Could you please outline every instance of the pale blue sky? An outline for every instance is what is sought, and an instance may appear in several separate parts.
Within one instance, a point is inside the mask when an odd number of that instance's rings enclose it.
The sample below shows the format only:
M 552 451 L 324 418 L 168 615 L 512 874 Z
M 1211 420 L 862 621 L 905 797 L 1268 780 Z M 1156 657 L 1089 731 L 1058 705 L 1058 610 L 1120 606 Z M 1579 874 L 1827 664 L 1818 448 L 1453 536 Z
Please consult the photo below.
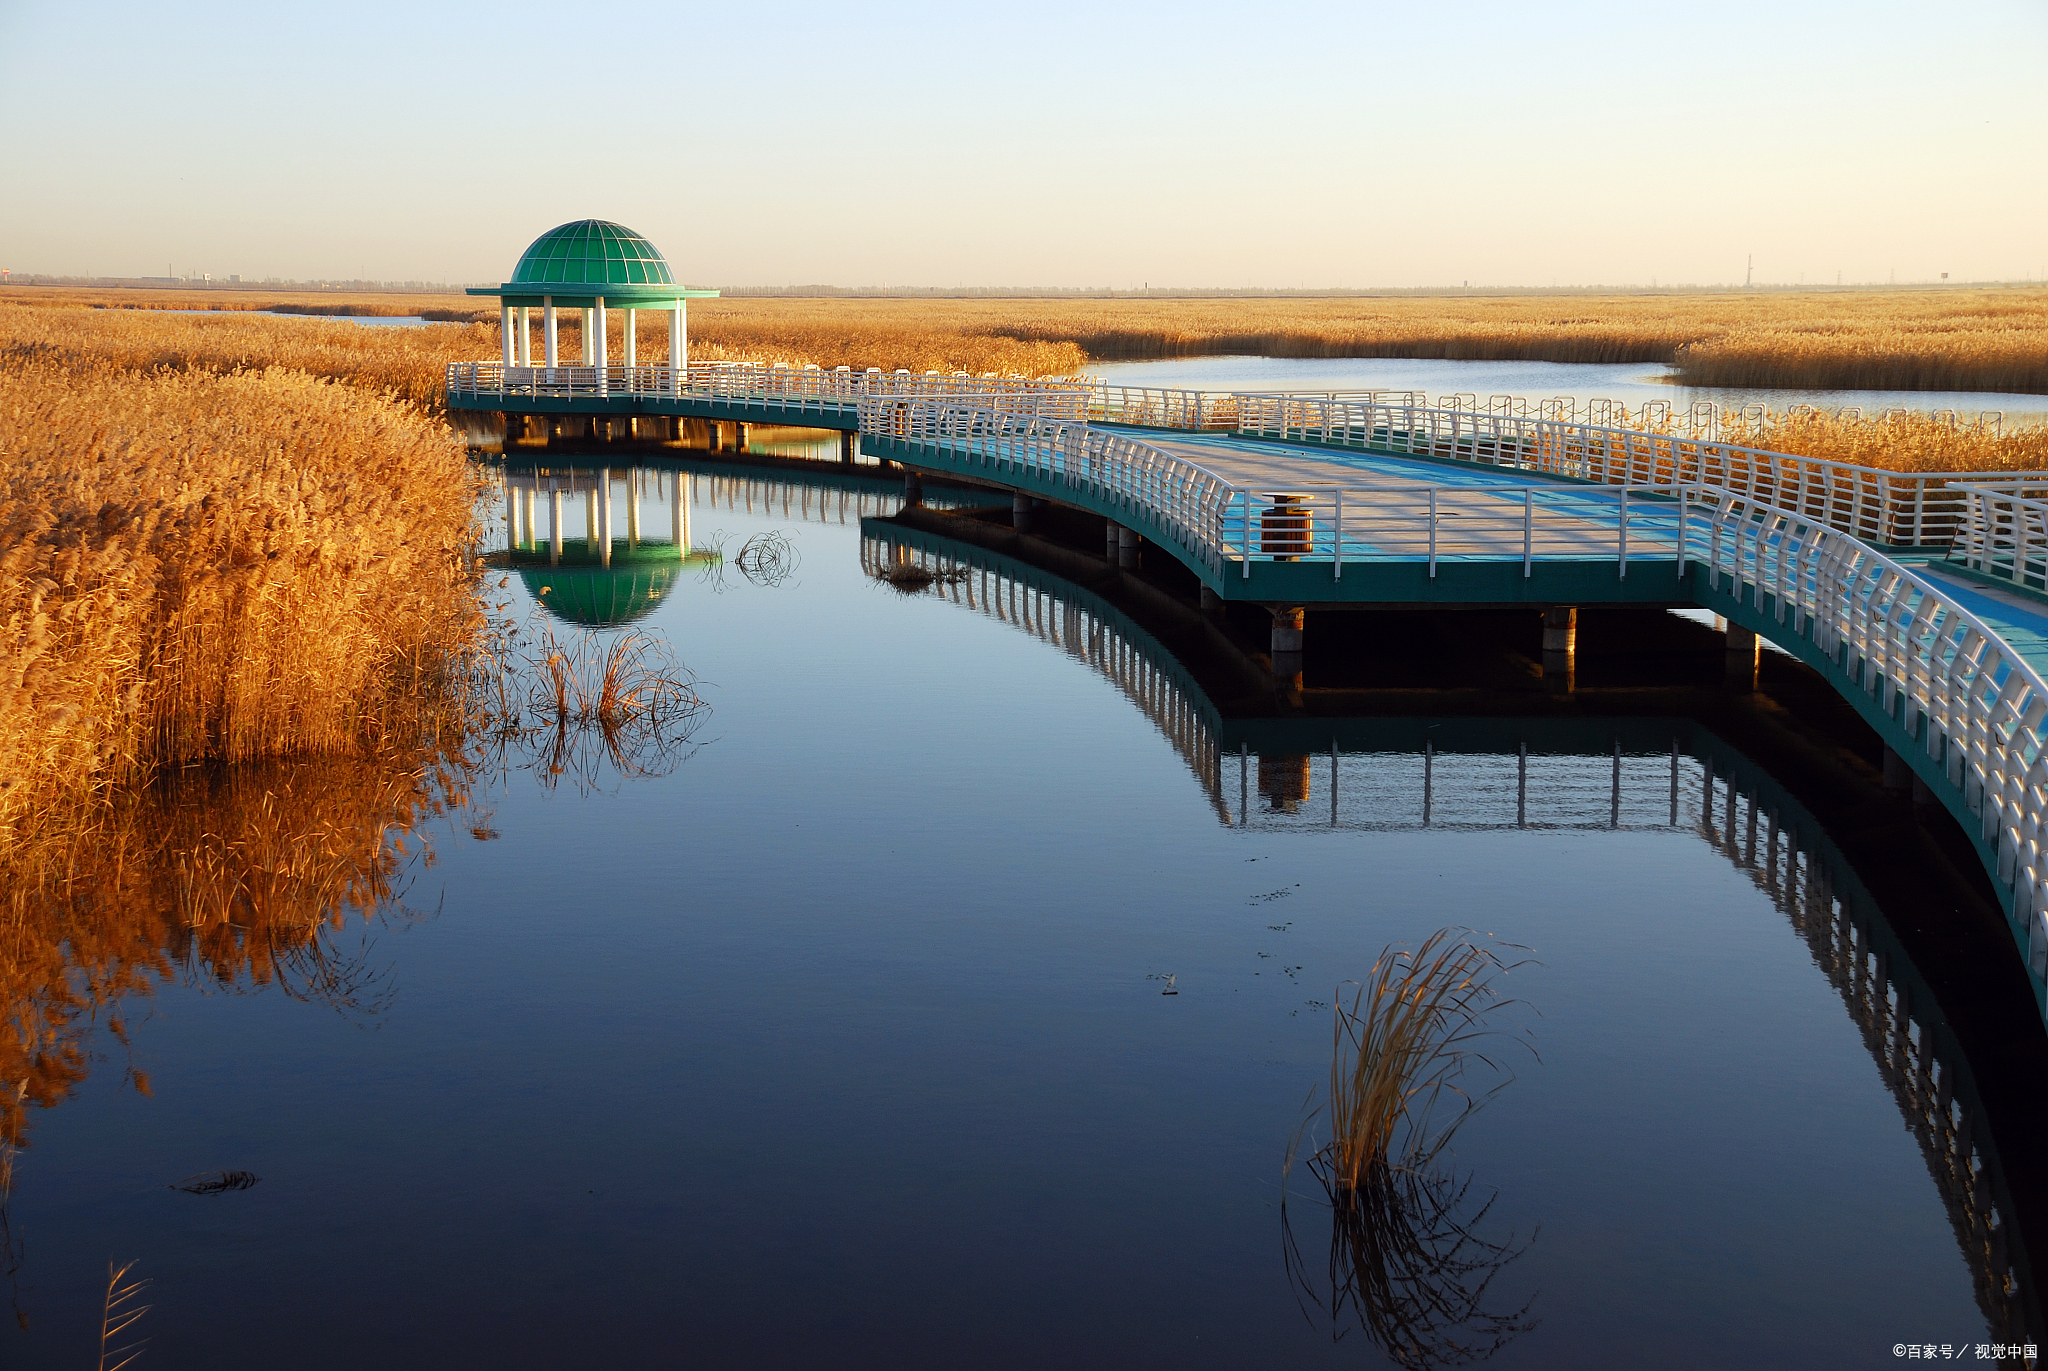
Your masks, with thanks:
M 221 275 L 501 280 L 530 238 L 571 217 L 614 218 L 650 236 L 691 283 L 1234 285 L 1740 281 L 1750 251 L 1760 281 L 2042 277 L 2048 258 L 2048 0 L 1650 5 L 1609 3 L 939 5 L 856 0 L 810 5 L 121 5 L 0 0 L 0 265 L 19 271 Z

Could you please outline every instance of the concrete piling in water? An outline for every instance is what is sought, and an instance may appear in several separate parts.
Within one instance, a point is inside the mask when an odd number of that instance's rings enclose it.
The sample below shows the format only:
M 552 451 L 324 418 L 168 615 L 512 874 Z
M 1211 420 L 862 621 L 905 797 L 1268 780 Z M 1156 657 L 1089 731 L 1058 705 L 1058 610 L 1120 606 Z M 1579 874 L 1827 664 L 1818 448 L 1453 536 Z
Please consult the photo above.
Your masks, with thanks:
M 923 497 L 921 474 L 913 469 L 905 468 L 903 498 L 906 505 L 921 505 Z
M 1576 649 L 1576 606 L 1554 606 L 1545 610 L 1542 634 L 1542 666 L 1544 677 L 1553 687 L 1569 691 L 1575 683 Z
M 1127 527 L 1117 526 L 1118 545 L 1117 552 L 1119 566 L 1128 569 L 1136 569 L 1141 563 L 1142 537 Z
M 1278 606 L 1271 609 L 1272 621 L 1270 647 L 1274 676 L 1298 689 L 1302 678 L 1305 635 L 1305 608 L 1298 606 Z
M 839 459 L 842 463 L 849 464 L 855 463 L 859 454 L 858 435 L 857 431 L 847 431 L 840 434 L 839 449 Z
M 1119 553 L 1121 527 L 1113 520 L 1105 520 L 1105 557 L 1111 560 L 1115 560 Z
M 1032 500 L 1028 495 L 1014 494 L 1012 505 L 1012 521 L 1013 529 L 1020 532 L 1029 530 L 1031 523 Z
M 1730 623 L 1725 630 L 1725 645 L 1724 684 L 1728 689 L 1745 692 L 1754 691 L 1757 683 L 1760 654 L 1760 642 L 1757 633 Z
M 1916 779 L 1910 766 L 1902 756 L 1888 744 L 1883 747 L 1882 766 L 1883 786 L 1887 792 L 1900 793 L 1909 791 Z
M 1215 591 L 1204 584 L 1200 590 L 1200 610 L 1206 614 L 1213 614 L 1219 611 L 1223 603 Z

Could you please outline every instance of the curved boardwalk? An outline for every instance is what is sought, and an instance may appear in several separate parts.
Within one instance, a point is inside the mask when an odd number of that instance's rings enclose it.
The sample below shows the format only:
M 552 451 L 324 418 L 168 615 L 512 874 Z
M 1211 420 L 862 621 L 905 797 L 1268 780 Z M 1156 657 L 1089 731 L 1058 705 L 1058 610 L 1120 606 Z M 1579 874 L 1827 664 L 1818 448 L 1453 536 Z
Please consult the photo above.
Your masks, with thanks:
M 1949 478 L 1866 471 L 1681 436 L 1371 402 L 1231 396 L 1228 434 L 1088 423 L 1089 393 L 1079 388 L 973 378 L 779 368 L 623 369 L 587 377 L 451 366 L 450 403 L 528 412 L 689 413 L 857 429 L 867 455 L 1096 513 L 1174 556 L 1218 599 L 1263 604 L 1294 623 L 1316 607 L 1646 604 L 1709 608 L 1740 633 L 1768 639 L 1827 678 L 1970 838 L 1998 892 L 2042 1015 L 2048 1014 L 2048 615 L 2032 584 L 2048 584 L 2048 505 L 2025 498 L 2048 490 L 2048 477 L 1985 479 L 1966 495 Z M 1945 558 L 1951 543 L 1973 550 L 1969 567 Z

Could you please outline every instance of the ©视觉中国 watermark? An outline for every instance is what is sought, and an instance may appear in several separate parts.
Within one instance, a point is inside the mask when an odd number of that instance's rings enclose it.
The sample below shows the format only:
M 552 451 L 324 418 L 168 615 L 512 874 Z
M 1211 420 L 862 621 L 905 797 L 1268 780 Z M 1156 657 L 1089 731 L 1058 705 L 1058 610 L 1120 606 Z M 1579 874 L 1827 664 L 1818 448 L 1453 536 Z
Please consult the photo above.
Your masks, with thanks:
M 2035 1344 L 1941 1344 L 1897 1343 L 1892 1348 L 1893 1356 L 1907 1359 L 1940 1360 L 2016 1361 L 2026 1366 L 2034 1366 L 2039 1352 Z

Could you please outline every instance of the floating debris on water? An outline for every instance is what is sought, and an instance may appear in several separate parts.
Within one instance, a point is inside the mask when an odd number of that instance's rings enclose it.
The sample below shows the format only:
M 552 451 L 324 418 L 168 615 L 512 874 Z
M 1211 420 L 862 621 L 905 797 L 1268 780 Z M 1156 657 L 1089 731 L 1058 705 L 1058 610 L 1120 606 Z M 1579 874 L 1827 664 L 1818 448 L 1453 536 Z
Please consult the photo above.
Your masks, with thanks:
M 252 1173 L 242 1170 L 230 1170 L 193 1175 L 173 1184 L 169 1188 L 187 1193 L 208 1195 L 243 1190 L 253 1187 L 261 1178 Z

